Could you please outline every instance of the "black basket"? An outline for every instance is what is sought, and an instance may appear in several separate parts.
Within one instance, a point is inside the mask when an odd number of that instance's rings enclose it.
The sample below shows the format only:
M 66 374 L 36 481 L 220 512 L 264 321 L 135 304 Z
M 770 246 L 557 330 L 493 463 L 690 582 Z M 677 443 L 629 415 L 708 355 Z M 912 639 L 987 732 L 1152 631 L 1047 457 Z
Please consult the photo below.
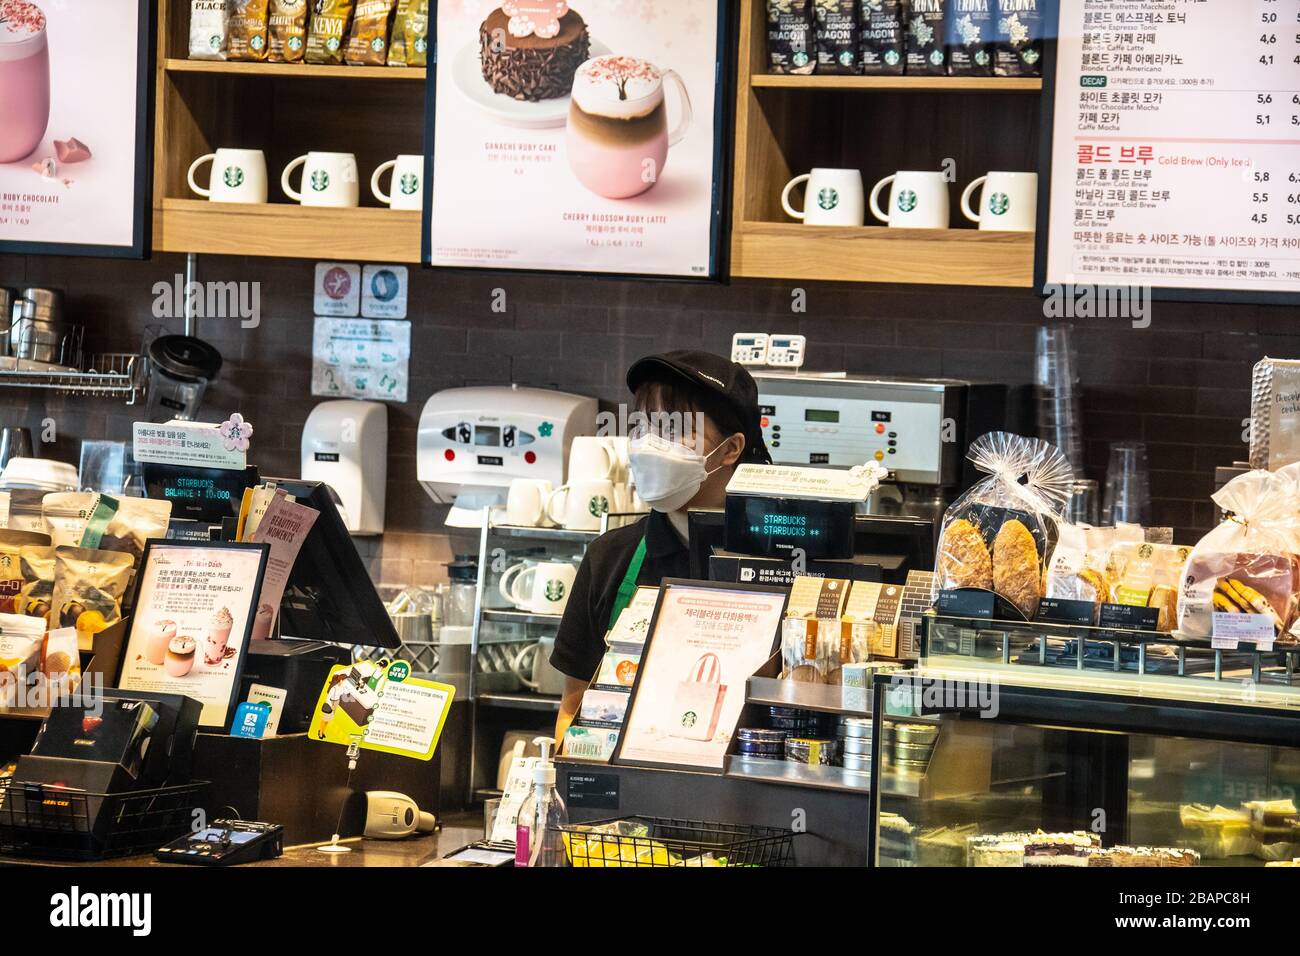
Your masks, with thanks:
M 7 781 L 0 785 L 0 851 L 10 855 L 66 859 L 91 860 L 151 851 L 192 830 L 196 812 L 202 805 L 207 781 L 163 788 L 110 794 L 65 789 L 48 785 Z
M 644 816 L 631 816 L 561 826 L 569 863 L 576 867 L 693 867 L 697 866 L 756 867 L 776 867 L 793 866 L 793 830 L 770 827 L 728 824 Z M 644 834 L 631 835 L 593 832 L 589 828 L 617 823 L 645 826 Z

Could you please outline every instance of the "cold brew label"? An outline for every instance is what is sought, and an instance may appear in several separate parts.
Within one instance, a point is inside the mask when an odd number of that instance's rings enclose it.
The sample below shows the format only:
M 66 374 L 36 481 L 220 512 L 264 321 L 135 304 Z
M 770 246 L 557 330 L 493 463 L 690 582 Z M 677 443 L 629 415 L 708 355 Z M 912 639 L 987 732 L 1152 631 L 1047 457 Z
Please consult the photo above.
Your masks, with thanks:
M 767 0 L 767 42 L 769 58 L 769 72 L 780 74 L 811 74 L 816 67 L 813 39 L 812 10 L 812 0 Z
M 997 0 L 997 13 L 994 38 L 994 73 L 1003 76 L 1041 76 L 1046 12 L 1043 8 L 1046 0 Z
M 817 72 L 823 74 L 850 74 L 858 72 L 857 0 L 814 0 L 814 26 L 817 57 Z
M 868 74 L 901 74 L 903 70 L 903 0 L 862 0 L 859 27 L 859 59 L 862 72 Z
M 951 75 L 991 75 L 993 71 L 994 48 L 993 44 L 996 17 L 994 8 L 995 0 L 949 0 L 946 15 L 945 43 L 948 60 L 948 70 Z
M 946 75 L 946 58 L 944 48 L 945 12 L 949 0 L 911 0 L 908 9 L 908 16 L 905 32 L 905 60 L 907 73 L 923 75 Z

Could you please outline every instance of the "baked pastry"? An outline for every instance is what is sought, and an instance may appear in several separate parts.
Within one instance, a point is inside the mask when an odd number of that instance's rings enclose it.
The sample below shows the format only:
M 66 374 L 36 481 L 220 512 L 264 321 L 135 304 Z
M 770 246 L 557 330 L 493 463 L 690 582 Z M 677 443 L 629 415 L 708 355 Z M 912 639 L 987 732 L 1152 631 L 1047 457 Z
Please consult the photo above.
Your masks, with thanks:
M 1156 585 L 1152 590 L 1147 603 L 1148 607 L 1159 609 L 1157 630 L 1163 632 L 1172 632 L 1176 619 L 1178 594 L 1176 588 L 1163 585 Z
M 967 519 L 957 519 L 944 530 L 940 547 L 939 574 L 940 587 L 953 589 L 967 587 L 991 589 L 994 584 L 992 561 L 989 551 L 979 530 Z
M 549 21 L 520 12 L 513 2 L 508 1 L 492 11 L 480 26 L 480 55 L 482 76 L 495 92 L 518 100 L 536 102 L 565 96 L 570 93 L 577 68 L 590 57 L 590 41 L 588 29 L 582 17 L 563 2 L 553 3 L 555 18 Z
M 1021 522 L 1013 519 L 1004 523 L 995 538 L 992 550 L 993 589 L 1013 604 L 1029 619 L 1036 613 L 1041 595 L 1041 577 L 1037 546 L 1028 528 Z

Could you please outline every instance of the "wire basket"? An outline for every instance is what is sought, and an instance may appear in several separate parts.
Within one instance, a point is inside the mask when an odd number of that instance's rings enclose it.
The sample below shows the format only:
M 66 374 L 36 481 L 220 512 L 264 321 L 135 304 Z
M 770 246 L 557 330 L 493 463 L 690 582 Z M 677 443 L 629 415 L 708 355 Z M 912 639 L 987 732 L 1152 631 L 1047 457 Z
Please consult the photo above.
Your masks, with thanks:
M 111 794 L 70 790 L 49 785 L 8 781 L 0 785 L 0 851 L 10 855 L 85 860 L 91 860 L 151 851 L 192 830 L 196 812 L 201 807 L 208 782 L 198 782 L 163 788 Z
M 569 863 L 575 867 L 793 867 L 793 831 L 771 827 L 717 823 L 645 816 L 630 816 L 621 818 L 566 825 L 560 828 Z

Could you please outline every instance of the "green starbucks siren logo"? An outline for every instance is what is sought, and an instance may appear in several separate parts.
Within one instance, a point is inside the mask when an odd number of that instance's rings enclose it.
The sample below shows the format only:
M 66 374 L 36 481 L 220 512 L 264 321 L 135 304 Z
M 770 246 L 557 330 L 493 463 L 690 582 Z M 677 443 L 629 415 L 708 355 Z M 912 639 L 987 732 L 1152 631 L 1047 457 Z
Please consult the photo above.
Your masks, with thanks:
M 683 713 L 680 721 L 682 726 L 688 728 L 694 727 L 698 720 L 698 715 L 693 711 L 687 711 Z
M 1009 210 L 1010 200 L 1006 194 L 1001 192 L 995 192 L 990 197 L 988 206 L 989 210 L 992 214 L 1000 216 L 1005 214 Z
M 237 188 L 243 184 L 245 180 L 245 175 L 241 168 L 234 166 L 226 168 L 223 172 L 222 179 L 225 185 L 230 188 Z
M 831 187 L 826 187 L 819 191 L 817 198 L 818 205 L 821 209 L 829 211 L 837 207 L 839 203 L 839 198 L 837 190 Z
M 909 213 L 916 209 L 918 201 L 917 195 L 914 191 L 905 189 L 900 192 L 897 198 L 897 206 L 898 210 L 905 213 Z
M 900 60 L 900 57 L 897 51 L 891 49 L 885 53 L 884 58 L 886 64 L 893 66 L 898 64 Z
M 380 37 L 376 37 L 371 41 L 370 46 L 373 52 L 380 52 L 384 49 L 386 44 L 384 38 Z
M 547 582 L 544 592 L 546 599 L 552 602 L 558 602 L 563 598 L 566 590 L 563 582 L 556 580 Z
M 311 187 L 314 191 L 321 192 L 327 189 L 330 183 L 330 178 L 327 172 L 323 170 L 315 170 L 312 174 L 310 180 Z
M 609 511 L 609 503 L 607 497 L 600 495 L 596 495 L 589 498 L 588 508 L 590 513 L 594 516 L 598 516 Z
M 407 195 L 413 195 L 418 191 L 419 185 L 419 179 L 417 175 L 407 173 L 400 178 L 399 185 L 402 194 Z
M 302 48 L 303 44 L 302 38 L 295 36 L 288 39 L 287 44 L 289 49 L 296 52 Z

